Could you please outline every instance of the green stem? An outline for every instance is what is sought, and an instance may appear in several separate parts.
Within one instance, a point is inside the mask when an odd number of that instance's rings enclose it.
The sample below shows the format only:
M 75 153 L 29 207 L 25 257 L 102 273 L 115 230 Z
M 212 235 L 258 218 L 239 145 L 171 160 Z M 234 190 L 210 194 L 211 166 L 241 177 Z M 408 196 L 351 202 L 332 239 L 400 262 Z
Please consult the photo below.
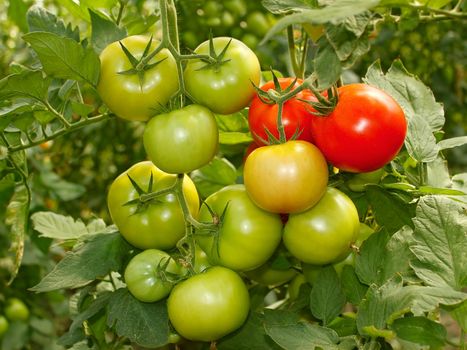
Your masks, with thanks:
M 63 123 L 66 128 L 69 128 L 71 125 L 71 123 L 67 121 L 63 115 L 56 110 L 55 109 L 49 102 L 48 100 L 44 100 L 46 101 L 42 101 L 46 108 L 53 114 Z
M 180 52 L 179 35 L 177 21 L 177 13 L 175 5 L 173 1 L 174 0 L 167 0 L 167 6 L 168 24 L 169 36 L 171 44 L 172 44 L 177 52 Z
M 283 109 L 284 101 L 280 101 L 279 103 L 278 101 L 277 120 L 277 128 L 279 135 L 279 139 L 280 143 L 284 143 L 287 141 L 286 138 L 285 129 L 282 120 L 282 113 Z
M 305 31 L 305 33 L 302 36 L 304 42 L 301 53 L 300 64 L 300 75 L 297 75 L 297 77 L 299 77 L 303 79 L 305 72 L 306 65 L 306 61 L 308 50 L 308 36 Z
M 425 5 L 419 5 L 411 3 L 407 3 L 407 4 L 400 5 L 402 6 L 409 7 L 416 10 L 426 11 L 443 16 L 454 19 L 467 19 L 467 13 L 462 12 L 457 10 L 460 8 L 456 6 L 460 4 L 459 3 L 455 6 L 453 10 L 448 10 L 432 8 Z M 462 1 L 460 1 L 460 2 L 462 6 Z
M 287 27 L 287 31 L 288 47 L 289 55 L 292 66 L 293 71 L 295 76 L 299 77 L 300 75 L 300 68 L 297 59 L 293 30 L 293 26 L 291 25 Z
M 119 10 L 116 21 L 116 22 L 117 27 L 120 23 L 123 15 L 123 11 L 125 6 L 125 2 L 121 0 L 119 2 L 120 8 L 119 6 Z

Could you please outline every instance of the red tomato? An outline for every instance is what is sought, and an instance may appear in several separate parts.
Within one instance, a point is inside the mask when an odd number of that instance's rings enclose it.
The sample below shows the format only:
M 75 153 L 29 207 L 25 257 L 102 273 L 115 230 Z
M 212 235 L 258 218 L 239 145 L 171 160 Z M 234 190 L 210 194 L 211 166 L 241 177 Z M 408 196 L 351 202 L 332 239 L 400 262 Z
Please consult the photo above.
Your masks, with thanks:
M 342 170 L 353 172 L 369 172 L 381 168 L 395 157 L 404 143 L 407 127 L 407 123 L 402 109 L 394 99 L 382 90 L 365 84 L 351 84 L 338 88 L 338 102 L 333 112 L 325 117 L 313 117 L 312 127 L 314 142 L 332 165 Z
M 317 101 L 313 94 L 310 90 L 303 90 L 295 96 L 284 103 L 282 113 L 282 122 L 284 126 L 287 141 L 298 131 L 300 133 L 297 139 L 312 142 L 311 122 L 312 118 L 310 114 L 311 106 L 300 100 L 304 100 Z M 256 94 L 250 105 L 248 118 L 249 120 L 249 128 L 256 143 L 260 145 L 265 144 L 261 139 L 268 141 L 268 135 L 266 129 L 278 139 L 279 135 L 277 128 L 277 122 L 278 104 L 270 104 L 264 103 Z M 279 78 L 280 87 L 284 90 L 294 82 L 295 78 Z M 262 90 L 267 91 L 274 88 L 274 81 L 269 81 L 261 87 Z M 294 85 L 294 89 L 300 85 L 303 81 L 298 78 Z

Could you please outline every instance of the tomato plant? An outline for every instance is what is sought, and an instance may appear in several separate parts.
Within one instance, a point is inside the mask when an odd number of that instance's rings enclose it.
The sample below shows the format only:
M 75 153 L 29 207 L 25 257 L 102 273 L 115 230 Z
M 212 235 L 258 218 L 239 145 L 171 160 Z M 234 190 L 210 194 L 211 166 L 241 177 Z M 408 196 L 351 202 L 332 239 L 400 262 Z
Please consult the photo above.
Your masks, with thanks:
M 245 322 L 249 311 L 249 297 L 247 288 L 241 278 L 234 272 L 224 267 L 215 266 L 176 285 L 169 296 L 167 303 L 169 318 L 176 331 L 185 338 L 192 340 L 210 341 L 216 340 L 237 329 Z
M 290 281 L 299 273 L 294 268 L 290 267 L 284 269 L 276 268 L 269 263 L 265 263 L 265 264 L 253 270 L 245 272 L 246 276 L 253 281 L 263 285 L 272 286 L 280 285 Z
M 174 247 L 179 239 L 185 234 L 185 228 L 183 212 L 175 195 L 170 193 L 155 198 L 143 204 L 135 202 L 145 192 L 153 190 L 162 190 L 174 185 L 176 176 L 165 173 L 148 161 L 144 161 L 134 165 L 117 177 L 112 183 L 108 192 L 107 203 L 110 214 L 115 224 L 125 239 L 134 246 L 143 249 L 153 248 L 158 249 L 169 249 Z M 190 178 L 185 176 L 183 180 L 183 191 L 191 214 L 196 216 L 199 208 L 199 200 L 196 188 Z
M 313 94 L 310 90 L 303 90 L 283 104 L 282 111 L 282 122 L 287 140 L 291 140 L 292 136 L 296 136 L 296 139 L 313 142 L 312 136 L 311 125 L 312 118 L 310 114 L 312 107 L 304 101 L 315 102 L 317 101 Z M 271 102 L 263 101 L 264 97 L 260 97 L 257 93 L 250 104 L 248 115 L 249 128 L 256 143 L 261 145 L 269 140 L 268 132 L 273 135 L 276 139 L 279 139 L 279 135 L 277 122 L 278 104 Z M 278 78 L 279 84 L 282 90 L 292 87 L 295 88 L 304 82 L 300 79 L 288 78 Z M 275 87 L 274 81 L 270 81 L 260 87 L 262 91 L 267 91 Z
M 313 144 L 303 141 L 290 141 L 286 143 L 262 147 L 253 151 L 246 160 L 244 167 L 244 181 L 247 192 L 254 203 L 265 210 L 277 213 L 292 213 L 304 211 L 316 204 L 325 193 L 328 180 L 328 170 L 326 162 L 322 154 Z
M 351 244 L 356 241 L 359 228 L 359 219 L 357 210 L 351 199 L 342 192 L 333 188 L 328 188 L 325 194 L 315 206 L 304 212 L 289 215 L 289 219 L 285 225 L 283 238 L 284 244 L 291 254 L 301 261 L 306 263 L 318 265 L 323 265 L 337 262 L 345 258 L 349 253 L 351 248 Z
M 28 307 L 22 300 L 18 298 L 13 297 L 6 300 L 6 304 L 4 310 L 5 316 L 11 321 L 27 321 L 30 315 L 30 312 Z
M 343 86 L 338 89 L 338 102 L 332 113 L 327 116 L 313 118 L 312 126 L 314 142 L 331 164 L 342 170 L 353 172 L 370 172 L 382 167 L 395 157 L 403 145 L 407 130 L 407 124 L 403 110 L 393 98 L 382 90 L 366 84 L 351 84 Z
M 214 220 L 220 220 L 218 232 L 199 232 L 196 238 L 200 246 L 206 253 L 212 263 L 224 266 L 237 271 L 243 271 L 255 269 L 265 263 L 272 255 L 280 243 L 282 232 L 282 224 L 280 216 L 260 209 L 250 200 L 243 185 L 232 185 L 224 188 L 208 197 L 200 209 L 199 220 L 203 222 L 213 222 L 211 211 L 218 217 Z
M 219 58 L 212 63 L 201 60 L 190 60 L 185 68 L 184 77 L 187 91 L 195 102 L 207 107 L 215 113 L 224 114 L 230 114 L 239 111 L 248 105 L 255 94 L 255 90 L 252 84 L 259 84 L 260 78 L 260 64 L 254 52 L 239 40 L 226 37 L 219 37 L 213 39 L 212 49 L 209 41 L 205 41 L 196 48 L 194 52 L 197 54 L 214 55 Z
M 165 48 L 144 64 L 136 64 L 133 60 L 138 61 L 145 57 L 158 46 L 159 41 L 153 40 L 149 37 L 140 35 L 135 35 L 110 44 L 100 53 L 101 69 L 99 81 L 97 88 L 99 95 L 109 108 L 113 112 L 118 116 L 128 120 L 145 121 L 157 113 L 169 100 L 176 92 L 178 88 L 177 68 L 173 57 Z M 133 59 L 129 58 L 123 47 L 129 52 Z
M 5 316 L 1 315 L 0 316 L 0 340 L 2 337 L 7 331 L 9 327 L 9 323 Z
M 143 302 L 153 302 L 161 300 L 169 294 L 174 284 L 170 279 L 174 280 L 177 276 L 182 274 L 182 269 L 166 252 L 155 249 L 147 249 L 133 257 L 125 268 L 124 279 L 128 289 L 134 297 Z
M 159 115 L 151 119 L 147 124 L 144 133 L 144 146 L 150 160 L 158 167 L 162 170 L 172 174 L 183 173 L 187 173 L 200 167 L 207 164 L 216 154 L 218 146 L 218 131 L 216 122 L 214 116 L 211 111 L 204 107 L 199 105 L 190 105 L 181 109 Z

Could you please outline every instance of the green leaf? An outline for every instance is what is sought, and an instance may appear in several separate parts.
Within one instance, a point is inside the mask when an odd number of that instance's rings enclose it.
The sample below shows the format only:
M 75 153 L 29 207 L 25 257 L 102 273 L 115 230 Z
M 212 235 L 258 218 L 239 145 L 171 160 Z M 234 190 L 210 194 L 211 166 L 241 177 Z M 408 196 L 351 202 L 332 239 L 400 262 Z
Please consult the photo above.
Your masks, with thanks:
M 321 270 L 318 275 L 315 283 L 313 286 L 310 297 L 310 308 L 313 316 L 323 321 L 323 324 L 326 326 L 340 314 L 344 305 L 345 305 L 346 299 L 340 281 L 336 272 L 332 266 L 328 266 Z
M 228 185 L 235 184 L 236 182 L 237 175 L 235 167 L 225 158 L 214 158 L 209 164 L 192 172 L 190 176 L 194 182 L 202 198 L 204 198 Z
M 266 333 L 263 325 L 264 319 L 263 315 L 256 312 L 250 312 L 249 316 L 245 324 L 238 330 L 221 339 L 216 345 L 218 350 L 235 350 L 244 349 L 267 350 L 277 350 L 281 349 Z
M 445 344 L 447 332 L 444 326 L 425 317 L 408 317 L 406 318 L 402 318 L 395 320 L 391 327 L 396 333 L 399 338 L 422 345 L 426 345 L 430 347 L 430 349 L 441 349 Z
M 366 286 L 360 282 L 355 271 L 354 267 L 346 264 L 343 268 L 341 275 L 341 281 L 344 292 L 348 301 L 354 305 L 358 305 L 364 297 L 367 290 Z
M 359 280 L 368 285 L 374 284 L 381 285 L 397 274 L 403 277 L 410 277 L 412 273 L 410 269 L 410 262 L 413 256 L 409 248 L 409 243 L 413 240 L 412 235 L 412 229 L 405 227 L 392 236 L 385 230 L 380 231 L 373 234 L 366 240 L 362 244 L 359 255 L 357 255 L 355 270 Z
M 24 40 L 29 43 L 38 55 L 43 67 L 44 71 L 48 74 L 57 78 L 70 79 L 87 82 L 94 86 L 96 85 L 99 77 L 100 65 L 99 56 L 90 48 L 85 48 L 72 39 L 63 37 L 53 33 L 41 32 L 34 32 L 24 35 Z
M 426 164 L 426 179 L 425 184 L 432 187 L 443 188 L 451 188 L 452 184 L 449 173 L 448 163 L 444 158 L 438 155 L 436 159 L 431 162 Z M 423 186 L 419 186 L 419 190 L 423 190 Z
M 305 9 L 315 8 L 317 4 L 317 0 L 262 0 L 262 5 L 269 11 L 275 14 L 282 14 L 289 13 L 293 11 L 299 11 Z
M 8 9 L 7 13 L 9 18 L 19 27 L 22 32 L 27 32 L 26 13 L 30 5 L 30 1 L 20 0 L 10 0 L 8 4 Z
M 114 328 L 117 334 L 121 337 L 125 337 L 137 344 L 145 347 L 156 348 L 166 344 L 168 340 L 169 330 L 168 318 L 166 300 L 162 300 L 156 303 L 144 303 L 139 301 L 131 295 L 126 288 L 121 288 L 114 292 L 110 298 L 108 308 L 108 316 L 107 325 Z
M 60 19 L 58 19 L 55 15 L 43 8 L 38 6 L 32 6 L 27 13 L 27 20 L 30 32 L 47 32 L 56 34 L 63 37 L 67 37 L 76 41 L 79 42 L 79 30 L 77 26 L 72 30 L 71 25 L 65 26 L 64 22 Z
M 336 331 L 339 336 L 342 337 L 351 336 L 355 334 L 357 334 L 356 319 L 355 318 L 347 317 L 336 317 L 328 326 L 328 327 Z M 355 346 L 351 346 L 350 349 L 354 349 L 356 345 L 357 344 L 352 344 Z M 339 349 L 341 349 L 341 346 L 339 346 Z
M 220 132 L 242 132 L 244 133 L 249 131 L 248 122 L 247 117 L 243 113 L 239 112 L 234 114 L 226 115 L 222 115 L 216 114 L 215 117 Z
M 467 332 L 467 300 L 463 300 L 465 301 L 459 305 L 456 306 L 448 309 L 450 313 L 454 320 L 456 320 L 459 325 L 464 332 L 464 333 Z
M 47 98 L 48 90 L 51 80 L 50 78 L 44 78 L 42 71 L 23 71 L 23 72 L 10 75 L 0 80 L 0 98 L 23 97 L 27 97 L 44 102 Z
M 86 191 L 86 189 L 83 185 L 69 182 L 65 180 L 60 177 L 55 173 L 51 171 L 41 171 L 40 178 L 44 186 L 48 188 L 62 200 L 64 201 L 68 201 L 76 199 L 83 195 Z
M 443 140 L 441 140 L 438 144 L 440 150 L 443 150 L 461 146 L 467 144 L 467 136 L 458 136 L 460 137 L 455 137 Z
M 70 326 L 69 332 L 74 332 L 78 328 L 83 328 L 83 322 L 89 319 L 95 315 L 107 306 L 112 295 L 113 294 L 109 292 L 105 292 L 99 294 L 96 299 L 92 300 L 91 304 L 85 310 L 81 312 L 73 318 L 73 322 Z
M 96 279 L 106 275 L 112 271 L 118 271 L 121 269 L 127 253 L 131 247 L 122 237 L 118 232 L 107 234 L 96 234 L 83 244 L 79 245 L 76 250 L 67 253 L 63 259 L 56 265 L 52 271 L 48 274 L 35 286 L 29 289 L 36 292 L 43 292 L 68 288 L 77 288 L 85 285 Z
M 219 143 L 222 145 L 227 145 L 246 144 L 251 143 L 253 140 L 252 136 L 247 132 L 224 132 L 220 131 L 219 134 Z
M 412 158 L 419 162 L 431 162 L 435 160 L 440 149 L 432 132 L 432 130 L 426 120 L 418 115 L 414 115 L 408 122 L 408 128 L 405 143 L 408 152 Z
M 391 233 L 399 230 L 404 226 L 408 226 L 413 227 L 412 219 L 415 215 L 415 205 L 411 203 L 407 203 L 396 195 L 381 187 L 370 185 L 366 187 L 366 193 L 369 203 L 373 210 L 377 223 L 386 229 Z
M 334 330 L 306 322 L 301 321 L 298 314 L 280 310 L 271 310 L 267 309 L 263 312 L 265 316 L 264 325 L 267 334 L 279 345 L 284 349 L 293 350 L 314 349 L 318 347 L 328 350 L 339 349 L 338 343 L 340 339 Z
M 69 239 L 78 239 L 83 237 L 83 236 L 101 233 L 106 229 L 105 223 L 100 219 L 95 219 L 87 226 L 79 219 L 75 221 L 72 217 L 60 215 L 52 212 L 36 212 L 31 217 L 33 228 L 41 234 L 40 237 L 47 237 L 47 238 L 64 240 Z
M 341 64 L 339 58 L 333 48 L 325 38 L 321 38 L 318 43 L 319 47 L 318 51 L 313 61 L 314 65 L 314 70 L 316 75 L 318 79 L 318 87 L 321 89 L 325 89 L 335 83 L 339 78 L 341 74 L 342 70 Z
M 451 199 L 439 196 L 425 196 L 420 199 L 417 208 L 417 215 L 414 219 L 415 228 L 414 235 L 415 240 L 411 248 L 417 259 L 412 261 L 412 266 L 416 274 L 428 285 L 460 290 L 467 286 L 467 241 L 466 237 L 467 217 L 465 213 L 465 207 L 458 202 Z
M 97 12 L 90 10 L 90 16 L 92 28 L 91 42 L 96 52 L 99 53 L 107 46 L 111 43 L 117 41 L 126 37 L 127 35 L 126 29 L 118 27 L 114 22 L 108 19 L 103 17 L 103 15 Z

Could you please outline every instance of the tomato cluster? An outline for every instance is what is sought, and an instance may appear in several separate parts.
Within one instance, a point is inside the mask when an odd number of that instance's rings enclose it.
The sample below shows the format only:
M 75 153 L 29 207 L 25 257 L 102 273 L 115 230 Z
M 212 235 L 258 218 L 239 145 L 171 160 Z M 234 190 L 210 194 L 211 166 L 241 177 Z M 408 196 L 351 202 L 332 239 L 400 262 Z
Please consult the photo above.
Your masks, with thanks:
M 108 46 L 101 54 L 102 73 L 98 89 L 101 97 L 111 111 L 126 120 L 146 121 L 143 142 L 149 160 L 136 163 L 113 181 L 108 192 L 108 210 L 121 234 L 135 249 L 122 275 L 132 296 L 143 302 L 166 300 L 171 325 L 183 338 L 195 341 L 214 341 L 236 330 L 245 322 L 250 309 L 249 286 L 256 284 L 279 285 L 290 282 L 290 298 L 296 295 L 297 286 L 305 281 L 312 282 L 311 274 L 323 265 L 352 263 L 352 245 L 362 239 L 359 218 L 355 205 L 346 194 L 328 185 L 330 165 L 349 172 L 371 172 L 381 177 L 381 167 L 393 159 L 402 146 L 406 130 L 404 113 L 394 100 L 382 91 L 367 85 L 359 84 L 339 87 L 337 104 L 324 115 L 318 115 L 323 98 L 311 92 L 304 81 L 292 78 L 277 79 L 258 88 L 261 72 L 257 57 L 245 44 L 232 38 L 218 37 L 200 44 L 192 58 L 183 59 L 183 75 L 169 51 L 156 49 L 157 42 L 149 38 L 134 36 Z M 215 114 L 231 114 L 248 107 L 250 131 L 254 141 L 244 163 L 242 183 L 225 187 L 207 197 L 201 205 L 195 185 L 187 174 L 209 163 L 217 153 L 219 138 Z M 182 96 L 192 102 L 166 111 L 168 99 Z M 285 101 L 275 99 L 285 94 L 291 95 Z M 364 190 L 364 186 L 355 183 L 357 190 Z M 363 181 L 371 175 L 362 175 Z

